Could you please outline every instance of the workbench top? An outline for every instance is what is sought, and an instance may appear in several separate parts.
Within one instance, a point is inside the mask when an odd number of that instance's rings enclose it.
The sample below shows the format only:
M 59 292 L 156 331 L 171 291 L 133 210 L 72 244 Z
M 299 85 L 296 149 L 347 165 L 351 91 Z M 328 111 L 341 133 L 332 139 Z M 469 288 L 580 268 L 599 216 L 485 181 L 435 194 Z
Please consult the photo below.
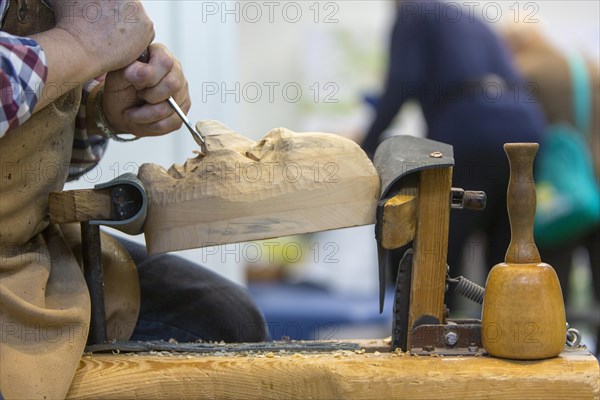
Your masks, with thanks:
M 419 357 L 382 351 L 386 346 L 381 340 L 360 341 L 362 350 L 340 350 L 328 353 L 269 352 L 246 354 L 217 353 L 207 355 L 157 352 L 142 354 L 83 355 L 67 398 L 103 398 L 184 399 L 213 398 L 226 399 L 285 398 L 318 399 L 351 398 L 356 399 L 528 399 L 584 399 L 597 400 L 600 396 L 600 374 L 598 360 L 585 349 L 566 349 L 559 357 L 538 361 L 516 361 L 485 357 Z

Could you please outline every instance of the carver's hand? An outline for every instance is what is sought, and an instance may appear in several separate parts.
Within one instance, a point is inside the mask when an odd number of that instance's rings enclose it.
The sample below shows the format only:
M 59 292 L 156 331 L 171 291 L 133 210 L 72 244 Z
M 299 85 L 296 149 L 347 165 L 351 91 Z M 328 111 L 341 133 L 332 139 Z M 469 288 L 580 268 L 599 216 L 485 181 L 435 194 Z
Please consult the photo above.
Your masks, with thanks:
M 129 65 L 143 52 L 154 37 L 154 27 L 139 0 L 52 0 L 56 24 L 54 28 L 32 35 L 31 38 L 37 41 L 45 52 L 48 69 L 46 82 L 50 82 L 57 91 L 57 96 L 40 96 L 34 112 L 41 110 L 59 96 L 73 89 L 74 85 L 83 84 L 94 78 Z
M 146 13 L 143 6 L 139 0 L 53 0 L 53 7 L 56 23 L 56 28 L 66 31 L 81 48 L 88 64 L 93 65 L 99 70 L 97 75 L 127 66 L 137 58 L 136 54 L 140 54 L 154 38 L 154 25 Z M 74 60 L 64 59 L 63 62 L 73 62 Z
M 149 60 L 148 64 L 136 61 L 124 68 L 107 74 L 103 99 L 103 109 L 108 120 L 114 130 L 133 134 L 139 136 L 153 136 L 162 135 L 178 129 L 182 126 L 182 122 L 172 108 L 165 100 L 171 95 L 185 113 L 189 111 L 191 104 L 187 83 L 180 64 L 163 44 L 152 44 L 149 48 Z

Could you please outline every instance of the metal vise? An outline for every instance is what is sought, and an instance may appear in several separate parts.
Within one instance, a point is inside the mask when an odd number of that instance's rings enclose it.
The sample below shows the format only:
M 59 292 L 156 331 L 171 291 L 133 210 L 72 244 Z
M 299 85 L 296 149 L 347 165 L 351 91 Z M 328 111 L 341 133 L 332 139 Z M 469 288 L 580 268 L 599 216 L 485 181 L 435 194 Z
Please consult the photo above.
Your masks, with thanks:
M 451 208 L 484 209 L 487 197 L 484 192 L 452 188 L 452 171 L 454 163 L 452 146 L 427 139 L 408 136 L 395 136 L 383 142 L 375 153 L 374 164 L 382 181 L 381 197 L 378 205 L 375 231 L 378 249 L 380 293 L 380 311 L 383 310 L 388 268 L 397 266 L 390 264 L 389 251 L 405 248 L 412 242 L 412 246 L 406 250 L 399 264 L 395 291 L 392 342 L 392 349 L 398 348 L 420 354 L 475 354 L 481 347 L 480 322 L 476 320 L 460 321 L 446 321 L 446 308 L 444 304 L 444 297 L 447 286 L 447 261 L 449 217 Z
M 107 339 L 106 322 L 106 316 L 104 304 L 104 284 L 102 262 L 100 231 L 100 225 L 109 226 L 129 234 L 136 234 L 141 233 L 146 216 L 147 208 L 147 199 L 146 192 L 142 184 L 134 174 L 124 174 L 111 181 L 97 185 L 92 189 L 77 190 L 53 193 L 49 197 L 49 212 L 50 222 L 60 224 L 77 222 L 81 223 L 82 252 L 84 276 L 90 293 L 91 311 L 90 331 L 88 338 L 88 345 L 104 343 Z

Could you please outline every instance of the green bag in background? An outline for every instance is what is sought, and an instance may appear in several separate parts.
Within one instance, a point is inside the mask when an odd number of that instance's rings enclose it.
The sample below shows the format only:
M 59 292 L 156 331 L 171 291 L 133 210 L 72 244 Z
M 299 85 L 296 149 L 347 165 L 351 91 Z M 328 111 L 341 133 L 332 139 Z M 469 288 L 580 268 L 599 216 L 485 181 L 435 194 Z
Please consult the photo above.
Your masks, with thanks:
M 575 116 L 575 128 L 567 123 L 551 125 L 547 128 L 537 161 L 535 174 L 537 201 L 534 229 L 536 243 L 541 247 L 549 247 L 579 238 L 600 224 L 600 189 L 594 175 L 592 158 L 589 149 L 588 139 L 591 117 L 591 97 L 590 86 L 585 63 L 581 57 L 571 57 L 569 61 L 573 86 L 573 104 Z

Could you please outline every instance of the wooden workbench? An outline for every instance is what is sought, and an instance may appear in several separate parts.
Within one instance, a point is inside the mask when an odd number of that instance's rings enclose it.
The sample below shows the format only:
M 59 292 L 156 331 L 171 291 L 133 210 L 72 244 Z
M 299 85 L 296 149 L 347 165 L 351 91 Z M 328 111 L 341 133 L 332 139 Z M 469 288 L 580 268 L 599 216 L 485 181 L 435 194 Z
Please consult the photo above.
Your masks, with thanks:
M 540 361 L 514 361 L 485 357 L 421 357 L 378 351 L 383 350 L 381 341 L 361 341 L 367 351 L 338 351 L 331 353 L 267 353 L 239 355 L 202 355 L 159 353 L 139 355 L 127 354 L 101 355 L 87 355 L 82 358 L 67 398 L 86 398 L 187 399 L 209 398 L 228 399 L 283 399 L 287 398 L 310 399 L 336 399 L 340 398 L 363 399 L 512 399 L 516 400 L 553 399 L 584 399 L 597 400 L 600 396 L 600 374 L 598 360 L 585 349 L 566 350 L 557 358 Z

